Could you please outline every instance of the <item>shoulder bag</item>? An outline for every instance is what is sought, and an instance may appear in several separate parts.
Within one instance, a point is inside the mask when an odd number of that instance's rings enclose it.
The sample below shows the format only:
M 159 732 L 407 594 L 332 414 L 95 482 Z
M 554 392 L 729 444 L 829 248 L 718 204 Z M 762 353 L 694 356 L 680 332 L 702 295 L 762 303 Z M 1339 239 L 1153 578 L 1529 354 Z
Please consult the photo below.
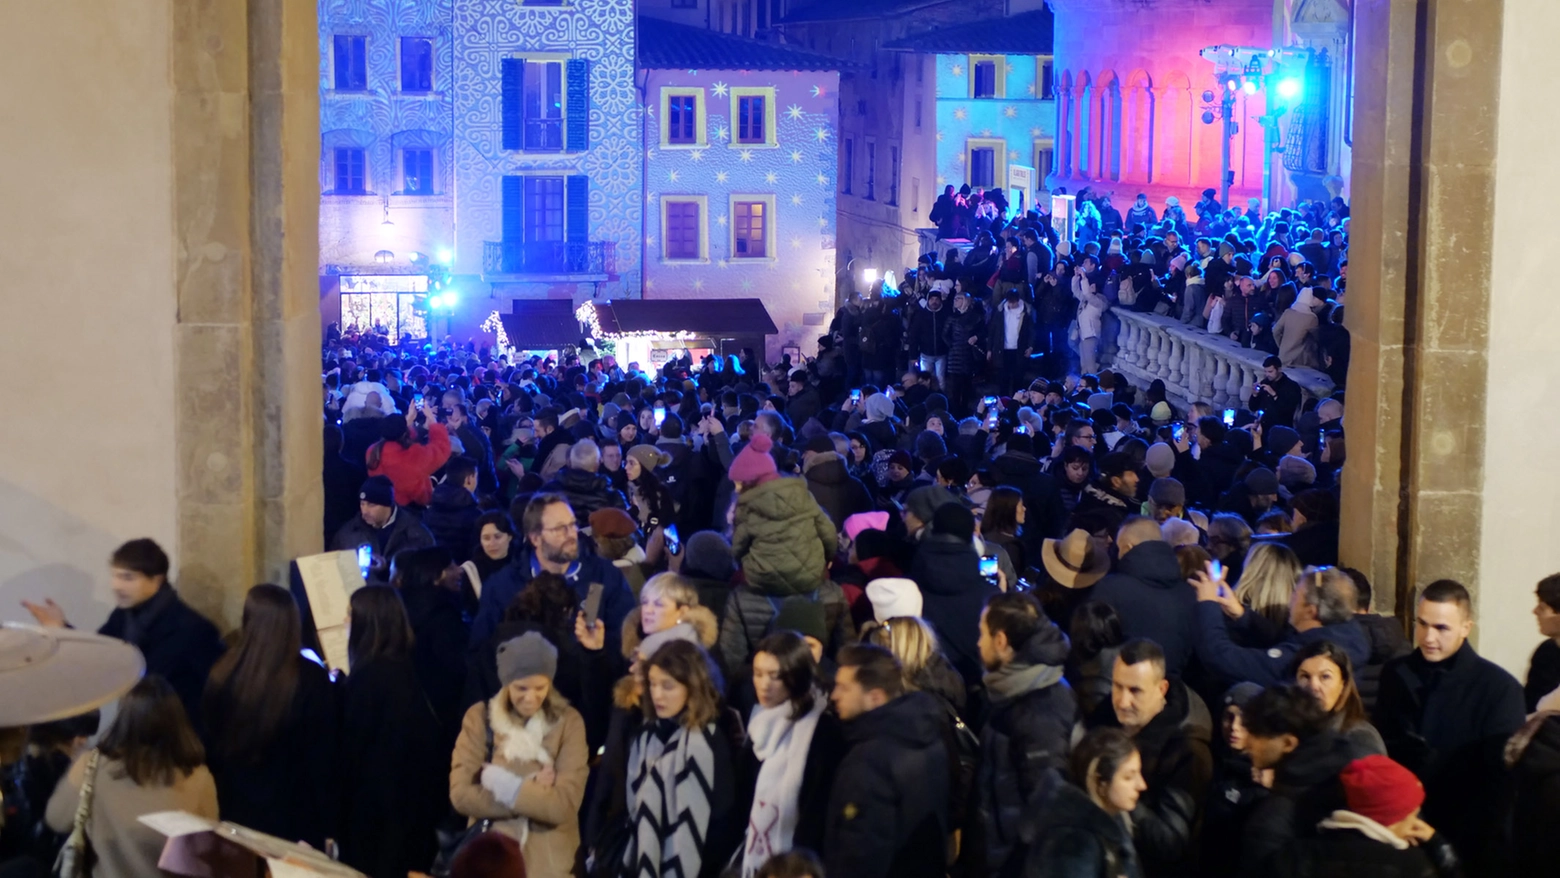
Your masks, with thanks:
M 100 758 L 100 751 L 94 748 L 87 756 L 84 779 L 70 835 L 56 858 L 53 873 L 58 878 L 85 878 L 91 870 L 90 848 L 86 834 L 86 827 L 91 815 L 94 784 Z

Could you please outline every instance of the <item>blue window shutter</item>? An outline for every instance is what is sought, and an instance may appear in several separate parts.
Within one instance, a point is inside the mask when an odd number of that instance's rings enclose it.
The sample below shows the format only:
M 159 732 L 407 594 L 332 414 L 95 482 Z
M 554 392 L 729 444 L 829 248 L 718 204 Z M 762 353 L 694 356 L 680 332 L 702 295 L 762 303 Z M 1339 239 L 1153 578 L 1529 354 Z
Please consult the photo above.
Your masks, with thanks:
M 523 145 L 523 96 L 524 60 L 517 58 L 503 58 L 501 64 L 501 90 L 502 148 L 506 150 L 520 150 Z
M 589 181 L 586 175 L 571 175 L 566 178 L 565 219 L 565 237 L 568 242 L 586 242 L 588 238 L 588 201 Z
M 524 240 L 523 180 L 522 176 L 503 176 L 502 181 L 502 240 L 506 242 L 518 242 Z
M 571 152 L 584 151 L 589 148 L 589 80 L 588 61 L 584 59 L 569 59 L 566 63 L 566 149 Z

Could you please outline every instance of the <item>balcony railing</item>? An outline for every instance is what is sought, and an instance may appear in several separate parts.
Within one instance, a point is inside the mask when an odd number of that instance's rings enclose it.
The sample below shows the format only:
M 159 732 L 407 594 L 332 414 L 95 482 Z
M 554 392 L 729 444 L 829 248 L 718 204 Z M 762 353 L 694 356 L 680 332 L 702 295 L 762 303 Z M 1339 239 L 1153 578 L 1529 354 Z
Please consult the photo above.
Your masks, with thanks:
M 582 242 L 550 241 L 540 242 L 490 241 L 484 243 L 483 271 L 485 275 L 600 275 L 606 273 L 607 242 Z
M 1168 317 L 1113 308 L 1109 313 L 1120 322 L 1112 368 L 1125 374 L 1136 383 L 1145 385 L 1155 379 L 1165 380 L 1168 395 L 1179 403 L 1210 402 L 1217 408 L 1236 407 L 1248 402 L 1255 385 L 1262 377 L 1266 353 L 1241 346 L 1230 340 L 1184 324 Z M 1298 383 L 1306 394 L 1318 399 L 1330 396 L 1335 386 L 1327 375 L 1314 369 L 1289 368 L 1284 373 Z

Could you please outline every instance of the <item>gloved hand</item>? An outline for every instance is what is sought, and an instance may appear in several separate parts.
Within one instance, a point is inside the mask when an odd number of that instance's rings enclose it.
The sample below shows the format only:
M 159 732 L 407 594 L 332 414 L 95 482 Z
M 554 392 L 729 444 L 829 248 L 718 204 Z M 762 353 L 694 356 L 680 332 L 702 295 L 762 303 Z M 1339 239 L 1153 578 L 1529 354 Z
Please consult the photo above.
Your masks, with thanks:
M 496 801 L 507 806 L 512 806 L 516 799 L 523 783 L 523 778 L 502 767 L 490 764 L 483 767 L 481 775 L 481 786 L 492 794 Z

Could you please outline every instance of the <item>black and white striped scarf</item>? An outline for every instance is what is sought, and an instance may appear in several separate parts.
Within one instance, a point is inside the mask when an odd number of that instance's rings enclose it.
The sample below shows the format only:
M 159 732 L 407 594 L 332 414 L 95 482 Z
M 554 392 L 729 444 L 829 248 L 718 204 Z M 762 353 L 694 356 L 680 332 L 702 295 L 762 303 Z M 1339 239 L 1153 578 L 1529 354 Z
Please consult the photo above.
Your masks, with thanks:
M 628 806 L 633 828 L 632 839 L 624 857 L 628 873 L 639 878 L 697 878 L 700 872 L 703 852 L 710 823 L 710 803 L 715 777 L 715 758 L 710 737 L 716 732 L 713 724 L 692 732 L 677 720 L 659 720 L 642 731 L 631 747 L 629 763 Z

